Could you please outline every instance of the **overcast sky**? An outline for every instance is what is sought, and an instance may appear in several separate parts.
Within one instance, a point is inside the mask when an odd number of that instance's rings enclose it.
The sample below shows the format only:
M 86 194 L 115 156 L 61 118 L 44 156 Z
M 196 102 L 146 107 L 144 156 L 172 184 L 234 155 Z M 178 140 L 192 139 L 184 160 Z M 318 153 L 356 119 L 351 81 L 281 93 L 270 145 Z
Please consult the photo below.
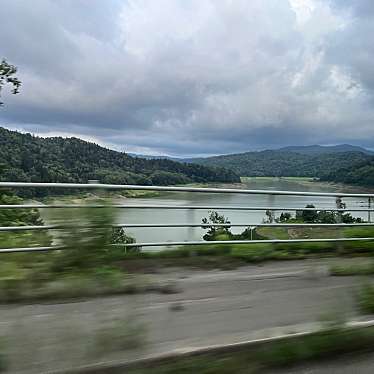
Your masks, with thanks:
M 195 155 L 230 153 L 289 145 L 350 143 L 374 148 L 374 0 L 366 0 L 113 0 L 0 0 L 0 56 L 18 66 L 23 85 L 20 95 L 3 94 L 5 105 L 0 111 L 0 125 L 45 136 L 57 135 L 81 137 L 115 149 L 148 154 Z

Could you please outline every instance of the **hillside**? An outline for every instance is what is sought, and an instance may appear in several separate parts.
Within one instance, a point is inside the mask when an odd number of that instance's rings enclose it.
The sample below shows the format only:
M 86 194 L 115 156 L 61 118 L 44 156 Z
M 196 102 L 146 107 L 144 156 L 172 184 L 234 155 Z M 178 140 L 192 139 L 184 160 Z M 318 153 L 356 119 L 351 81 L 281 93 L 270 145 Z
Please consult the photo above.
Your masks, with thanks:
M 341 183 L 353 184 L 363 186 L 370 187 L 374 187 L 374 158 L 356 165 L 354 168 L 341 168 L 330 172 L 322 177 L 322 180 L 331 181 Z
M 359 146 L 355 146 L 348 144 L 340 144 L 342 145 L 326 146 L 317 145 L 303 146 L 291 146 L 280 148 L 279 151 L 292 152 L 309 155 L 316 155 L 327 154 L 347 152 L 359 152 L 370 155 L 374 155 L 374 152 Z
M 0 128 L 0 156 L 1 172 L 0 179 L 4 181 L 57 182 L 86 182 L 90 179 L 97 179 L 103 183 L 124 184 L 161 185 L 178 184 L 194 182 L 236 182 L 240 181 L 239 177 L 233 172 L 221 168 L 209 167 L 193 164 L 180 163 L 165 159 L 148 160 L 140 158 L 135 158 L 123 153 L 108 149 L 92 143 L 75 138 L 42 138 Z
M 267 151 L 249 152 L 239 154 L 225 155 L 206 158 L 198 158 L 189 160 L 192 162 L 210 166 L 222 167 L 227 168 L 242 176 L 297 176 L 320 177 L 330 174 L 335 171 L 341 169 L 351 169 L 353 166 L 371 160 L 372 156 L 359 152 L 348 152 L 325 154 L 315 155 L 311 155 L 281 150 L 265 150 Z

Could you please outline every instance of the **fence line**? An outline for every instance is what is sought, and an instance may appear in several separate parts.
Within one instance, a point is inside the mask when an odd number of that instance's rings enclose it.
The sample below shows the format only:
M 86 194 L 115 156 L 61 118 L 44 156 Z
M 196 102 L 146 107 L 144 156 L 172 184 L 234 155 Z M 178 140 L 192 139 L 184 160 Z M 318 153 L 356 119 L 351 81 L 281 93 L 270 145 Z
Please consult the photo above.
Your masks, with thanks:
M 356 226 L 357 227 L 370 227 L 374 226 L 374 223 L 336 223 L 332 224 L 316 223 L 247 223 L 213 224 L 209 224 L 197 223 L 193 224 L 185 223 L 177 223 L 175 224 L 165 223 L 159 224 L 118 224 L 112 225 L 109 227 L 137 228 L 171 228 L 194 227 L 198 228 L 221 227 L 227 228 L 234 227 L 310 227 L 326 227 L 339 228 Z M 0 232 L 18 231 L 49 230 L 65 229 L 71 227 L 71 225 L 40 225 L 36 226 L 0 226 Z M 89 228 L 94 228 L 100 226 L 94 226 L 82 225 L 82 227 Z
M 0 182 L 0 187 L 7 188 L 57 188 L 80 189 L 96 189 L 119 190 L 131 190 L 154 191 L 179 192 L 189 192 L 212 193 L 224 193 L 247 194 L 283 195 L 302 196 L 315 196 L 338 197 L 361 197 L 365 198 L 374 197 L 374 193 L 346 193 L 314 192 L 292 191 L 268 190 L 252 190 L 248 189 L 220 188 L 208 188 L 186 187 L 154 186 L 128 185 L 107 184 L 95 183 L 45 183 L 23 182 Z
M 337 242 L 374 241 L 374 237 L 363 237 L 361 238 L 350 238 L 306 239 L 280 239 L 258 240 L 238 240 L 216 241 L 198 241 L 160 242 L 129 243 L 117 244 L 110 244 L 114 247 L 134 248 L 141 247 L 155 247 L 159 246 L 166 247 L 173 246 L 194 245 L 192 246 L 210 245 L 214 244 L 216 245 L 239 244 L 239 245 L 246 244 L 265 244 L 300 243 L 333 242 Z M 66 249 L 62 246 L 51 246 L 47 247 L 35 247 L 13 248 L 6 248 L 0 249 L 0 253 L 27 252 L 45 252 Z
M 140 205 L 134 204 L 112 204 L 108 205 L 102 204 L 13 204 L 15 205 L 9 204 L 5 205 L 0 205 L 0 209 L 48 209 L 55 208 L 59 209 L 82 208 L 104 208 L 135 209 L 146 209 L 191 210 L 231 210 L 254 211 L 310 211 L 322 211 L 353 212 L 374 212 L 374 208 L 329 208 L 320 208 L 316 207 L 312 208 L 300 207 L 274 207 L 230 206 L 225 205 L 213 206 L 209 205 L 205 206 L 195 205 L 163 205 L 151 204 L 147 205 L 141 204 Z
M 366 241 L 374 241 L 374 237 L 365 237 L 361 238 L 339 238 L 317 239 L 279 239 L 257 240 L 244 240 L 210 241 L 190 241 L 168 242 L 148 242 L 140 243 L 118 244 L 112 244 L 115 246 L 124 246 L 128 248 L 135 247 L 165 246 L 169 246 L 196 245 L 202 245 L 217 244 L 221 245 L 230 244 L 271 244 L 294 243 L 299 243 L 322 242 L 343 242 Z
M 85 184 L 71 183 L 48 183 L 0 182 L 0 188 L 64 188 L 104 190 L 132 190 L 203 193 L 228 193 L 254 195 L 276 195 L 332 197 L 336 198 L 334 207 L 325 208 L 287 207 L 234 206 L 224 205 L 179 205 L 145 204 L 16 204 L 0 204 L 0 209 L 25 209 L 102 208 L 137 209 L 160 209 L 199 210 L 222 210 L 245 211 L 269 211 L 273 213 L 277 211 L 318 211 L 337 212 L 341 214 L 345 212 L 368 212 L 369 222 L 324 224 L 320 223 L 261 223 L 257 224 L 247 223 L 223 223 L 219 224 L 199 223 L 155 223 L 145 224 L 127 223 L 112 225 L 113 227 L 134 228 L 162 228 L 195 227 L 207 228 L 212 227 L 250 227 L 251 231 L 255 227 L 333 227 L 337 228 L 348 227 L 369 227 L 374 226 L 370 221 L 370 212 L 374 212 L 374 208 L 368 203 L 368 208 L 350 208 L 343 205 L 341 199 L 346 197 L 367 198 L 370 203 L 373 194 L 337 193 L 263 190 L 206 188 L 183 187 L 147 186 L 119 185 L 92 183 Z M 362 238 L 289 239 L 249 240 L 205 241 L 171 241 L 119 244 L 115 244 L 126 248 L 160 246 L 202 245 L 223 244 L 241 244 L 270 243 L 274 244 L 287 243 L 322 242 L 341 242 L 374 241 L 372 237 Z M 12 226 L 0 227 L 0 232 L 5 232 L 39 230 L 53 230 L 67 228 L 68 225 L 23 226 Z M 0 253 L 23 252 L 41 252 L 59 250 L 64 248 L 60 246 L 42 247 L 6 248 L 0 249 Z M 81 227 L 95 227 L 93 226 L 85 226 Z

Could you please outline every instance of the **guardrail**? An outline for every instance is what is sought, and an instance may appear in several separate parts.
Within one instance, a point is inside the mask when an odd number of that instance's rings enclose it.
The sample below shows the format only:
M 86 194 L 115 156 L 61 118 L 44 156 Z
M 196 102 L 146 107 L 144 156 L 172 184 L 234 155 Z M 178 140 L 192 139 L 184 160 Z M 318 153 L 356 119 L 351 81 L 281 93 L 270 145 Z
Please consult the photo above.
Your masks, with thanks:
M 323 208 L 287 207 L 265 206 L 267 207 L 255 206 L 203 205 L 173 205 L 151 204 L 111 204 L 110 207 L 124 209 L 169 209 L 204 210 L 271 211 L 334 211 L 339 213 L 350 212 L 368 212 L 368 222 L 362 223 L 336 223 L 332 224 L 314 223 L 234 223 L 225 224 L 181 223 L 169 224 L 165 223 L 149 224 L 118 224 L 113 226 L 128 228 L 164 228 L 187 227 L 248 227 L 252 226 L 261 227 L 334 227 L 339 228 L 357 226 L 363 227 L 374 226 L 370 221 L 370 212 L 374 211 L 370 204 L 374 194 L 350 193 L 309 192 L 297 191 L 253 190 L 246 189 L 220 188 L 173 187 L 157 186 L 118 185 L 95 183 L 80 184 L 74 183 L 46 183 L 12 182 L 0 182 L 0 188 L 9 188 L 13 189 L 26 188 L 52 188 L 108 190 L 131 190 L 177 192 L 233 194 L 285 196 L 335 197 L 335 207 Z M 253 240 L 202 241 L 150 242 L 122 244 L 113 244 L 129 248 L 136 247 L 169 246 L 222 244 L 287 243 L 318 242 L 374 241 L 374 237 L 364 237 L 362 238 L 335 238 L 313 239 L 287 239 Z M 74 208 L 103 208 L 109 206 L 104 204 L 22 204 L 6 205 L 2 204 L 0 209 L 51 209 Z M 5 232 L 35 230 L 55 230 L 64 229 L 65 225 L 46 225 L 44 226 L 16 226 L 0 227 L 0 232 Z M 64 249 L 60 246 L 52 246 L 48 247 L 5 248 L 0 249 L 0 253 L 21 252 L 40 252 Z M 346 208 L 342 202 L 342 198 L 357 198 L 368 199 L 368 208 Z

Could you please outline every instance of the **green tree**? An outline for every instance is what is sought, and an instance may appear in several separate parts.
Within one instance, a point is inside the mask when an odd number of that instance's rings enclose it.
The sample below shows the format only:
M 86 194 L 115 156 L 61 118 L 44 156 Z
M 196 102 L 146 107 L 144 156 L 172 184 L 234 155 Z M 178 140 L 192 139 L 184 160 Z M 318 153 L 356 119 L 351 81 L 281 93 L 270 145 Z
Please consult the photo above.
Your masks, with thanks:
M 119 245 L 123 244 L 131 244 L 136 242 L 135 238 L 128 235 L 127 235 L 122 227 L 114 227 L 112 228 L 112 232 L 111 243 Z M 141 249 L 141 247 L 131 247 L 128 252 L 139 252 Z
M 311 223 L 316 222 L 318 218 L 318 214 L 316 210 L 304 210 L 301 213 L 301 218 L 304 222 Z M 306 208 L 310 209 L 314 208 L 313 209 L 316 207 L 312 204 L 308 204 L 307 206 L 306 204 Z
M 204 229 L 208 229 L 208 231 L 203 237 L 203 239 L 208 241 L 213 240 L 219 235 L 224 234 L 230 236 L 232 235 L 230 231 L 230 225 L 229 227 L 230 222 L 224 215 L 220 215 L 218 212 L 214 211 L 210 211 L 209 214 L 208 218 L 204 217 L 202 220 L 202 228 Z M 225 224 L 229 226 L 218 227 L 214 226 L 216 224 Z
M 12 86 L 11 90 L 12 94 L 16 94 L 19 93 L 19 89 L 21 85 L 21 81 L 14 75 L 17 73 L 17 68 L 13 65 L 9 64 L 5 59 L 3 59 L 0 64 L 0 99 L 2 90 L 5 85 L 9 85 Z M 0 101 L 0 106 L 2 106 L 4 102 Z
M 326 224 L 332 224 L 337 223 L 337 215 L 335 212 L 329 211 L 319 211 L 317 214 L 317 220 L 319 223 Z
M 282 212 L 278 220 L 278 221 L 282 223 L 287 222 L 292 219 L 292 217 L 290 213 L 286 212 L 283 213 Z

